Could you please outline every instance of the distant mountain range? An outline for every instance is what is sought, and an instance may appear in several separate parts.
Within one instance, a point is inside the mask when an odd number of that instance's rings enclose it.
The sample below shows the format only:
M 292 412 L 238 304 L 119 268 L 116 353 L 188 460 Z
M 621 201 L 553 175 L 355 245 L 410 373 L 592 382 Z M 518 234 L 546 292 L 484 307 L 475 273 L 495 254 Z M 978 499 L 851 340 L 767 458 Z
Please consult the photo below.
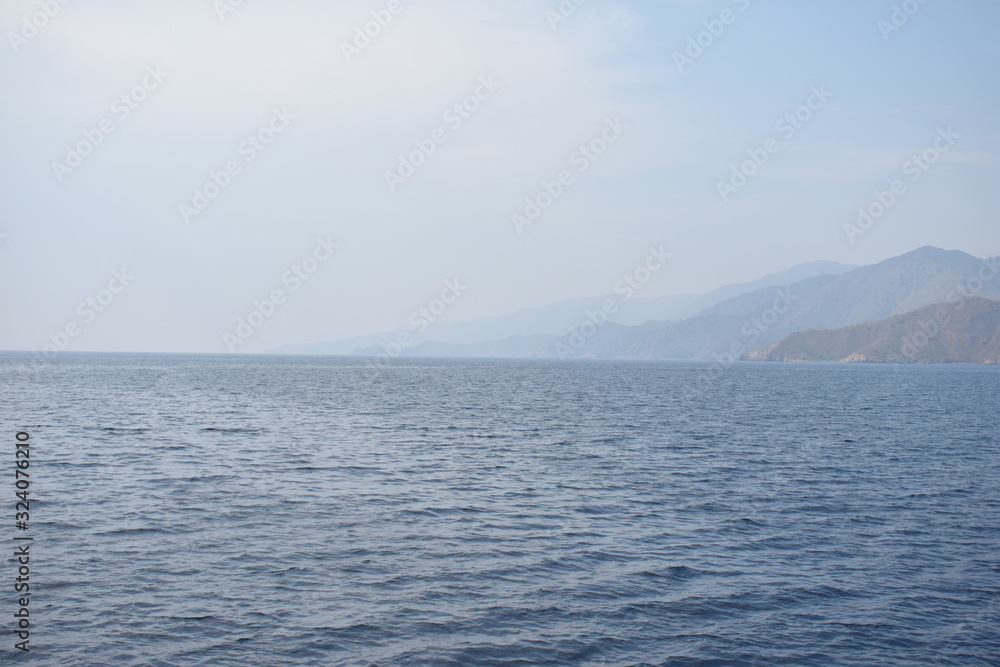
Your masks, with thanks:
M 748 353 L 744 358 L 752 360 L 789 361 L 968 363 L 1000 364 L 1000 302 L 975 297 L 950 303 L 935 304 L 898 316 L 871 323 L 830 330 L 811 330 L 793 333 L 778 343 Z
M 927 246 L 874 265 L 855 267 L 829 262 L 806 264 L 747 283 L 729 285 L 704 295 L 680 295 L 649 299 L 638 298 L 626 301 L 618 295 L 564 301 L 503 316 L 466 322 L 433 324 L 414 338 L 414 344 L 402 352 L 403 357 L 473 357 L 647 359 L 737 359 L 757 349 L 782 341 L 794 333 L 809 330 L 831 330 L 884 320 L 929 306 L 959 299 L 962 294 L 1000 302 L 1000 266 L 996 258 L 986 261 L 959 251 L 949 251 Z M 397 331 L 336 342 L 282 347 L 271 352 L 289 354 L 329 354 L 373 356 L 383 353 L 383 344 L 396 340 Z M 598 311 L 609 298 L 615 301 L 615 310 L 604 322 Z M 962 319 L 956 317 L 953 327 L 961 326 Z
M 520 310 L 512 314 L 463 322 L 434 323 L 421 333 L 411 332 L 415 342 L 402 356 L 484 356 L 471 350 L 488 350 L 494 352 L 490 356 L 535 356 L 523 352 L 532 345 L 521 338 L 531 338 L 537 345 L 536 352 L 541 350 L 579 324 L 585 313 L 599 308 L 610 297 L 618 302 L 620 310 L 609 319 L 614 323 L 633 326 L 652 320 L 682 320 L 733 297 L 771 285 L 787 285 L 814 276 L 826 274 L 836 275 L 858 268 L 833 262 L 820 261 L 805 264 L 746 283 L 728 285 L 703 295 L 691 294 L 624 300 L 618 295 L 610 295 L 562 300 L 548 305 Z M 390 331 L 333 342 L 323 342 L 283 346 L 269 351 L 275 354 L 332 355 L 374 355 L 380 353 L 382 345 L 396 340 L 400 331 Z M 442 343 L 456 344 L 454 348 L 446 348 Z M 510 337 L 509 345 L 498 343 Z

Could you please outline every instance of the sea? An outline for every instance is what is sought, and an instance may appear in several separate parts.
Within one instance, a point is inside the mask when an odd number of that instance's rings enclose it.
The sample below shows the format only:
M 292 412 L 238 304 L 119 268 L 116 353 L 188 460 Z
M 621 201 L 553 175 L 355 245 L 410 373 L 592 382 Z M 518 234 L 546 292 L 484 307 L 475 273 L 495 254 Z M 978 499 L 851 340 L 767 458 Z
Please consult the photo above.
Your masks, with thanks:
M 7 352 L 0 355 L 2 541 L 7 544 L 0 562 L 0 663 L 62 666 L 331 665 L 999 665 L 1000 659 L 1000 368 L 995 366 L 654 362 L 397 359 L 383 365 L 359 358 L 229 355 L 62 354 L 52 360 Z M 30 653 L 15 649 L 17 640 L 15 537 L 30 537 Z M 30 526 L 15 529 L 15 440 L 18 432 L 30 434 Z

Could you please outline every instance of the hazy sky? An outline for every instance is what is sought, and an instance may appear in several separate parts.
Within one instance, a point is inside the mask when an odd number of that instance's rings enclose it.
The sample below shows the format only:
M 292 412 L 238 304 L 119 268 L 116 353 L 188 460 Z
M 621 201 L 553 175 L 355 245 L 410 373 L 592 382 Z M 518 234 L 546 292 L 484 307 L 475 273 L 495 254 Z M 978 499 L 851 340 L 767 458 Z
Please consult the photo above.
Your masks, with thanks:
M 643 289 L 642 296 L 704 291 L 818 259 L 867 264 L 929 244 L 982 256 L 998 255 L 1000 6 L 995 0 L 658 1 L 450 0 L 326 2 L 303 0 L 181 0 L 154 3 L 131 0 L 5 0 L 0 9 L 0 89 L 3 93 L 0 190 L 0 349 L 39 349 L 70 325 L 70 350 L 225 352 L 223 335 L 277 290 L 281 298 L 240 352 L 405 328 L 412 312 L 441 295 L 449 279 L 463 286 L 444 319 L 459 320 L 496 315 L 565 298 L 610 293 L 615 282 L 646 260 L 650 246 L 665 247 L 672 259 Z M 898 179 L 903 186 L 883 216 L 851 239 L 844 229 Z M 532 214 L 526 198 L 548 205 L 530 224 L 515 224 L 511 216 Z M 756 154 L 745 183 L 731 173 Z M 418 167 L 400 172 L 400 157 L 413 153 Z M 906 163 L 926 151 L 933 164 Z

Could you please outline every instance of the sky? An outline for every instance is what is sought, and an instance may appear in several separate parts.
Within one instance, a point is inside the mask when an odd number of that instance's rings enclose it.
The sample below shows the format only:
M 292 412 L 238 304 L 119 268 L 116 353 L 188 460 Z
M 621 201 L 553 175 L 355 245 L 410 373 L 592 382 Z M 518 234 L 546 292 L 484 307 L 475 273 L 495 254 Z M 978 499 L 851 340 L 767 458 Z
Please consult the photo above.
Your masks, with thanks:
M 363 0 L 175 0 L 153 3 L 118 0 L 6 0 L 0 8 L 0 121 L 0 350 L 260 352 L 282 345 L 334 340 L 406 328 L 412 312 L 447 295 L 442 320 L 457 321 L 500 315 L 562 299 L 607 294 L 658 249 L 670 258 L 642 287 L 641 297 L 703 292 L 819 259 L 866 265 L 930 244 L 983 257 L 1000 255 L 999 233 L 1000 4 L 992 0 L 835 0 L 652 0 L 625 3 L 600 0 Z M 237 346 L 226 344 L 241 318 L 255 325 Z

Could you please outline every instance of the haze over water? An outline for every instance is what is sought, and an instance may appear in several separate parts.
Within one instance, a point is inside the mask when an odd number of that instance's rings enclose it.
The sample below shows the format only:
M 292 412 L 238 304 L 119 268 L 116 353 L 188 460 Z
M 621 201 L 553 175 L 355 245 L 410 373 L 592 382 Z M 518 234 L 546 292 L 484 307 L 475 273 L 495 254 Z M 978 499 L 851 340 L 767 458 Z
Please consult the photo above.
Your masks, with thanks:
M 697 363 L 400 361 L 377 371 L 352 358 L 65 355 L 33 372 L 23 371 L 30 355 L 0 354 L 5 417 L 32 432 L 36 570 L 31 665 L 699 664 L 808 665 L 991 665 L 1000 653 L 998 593 L 1000 481 L 996 367 L 739 364 L 719 373 Z

